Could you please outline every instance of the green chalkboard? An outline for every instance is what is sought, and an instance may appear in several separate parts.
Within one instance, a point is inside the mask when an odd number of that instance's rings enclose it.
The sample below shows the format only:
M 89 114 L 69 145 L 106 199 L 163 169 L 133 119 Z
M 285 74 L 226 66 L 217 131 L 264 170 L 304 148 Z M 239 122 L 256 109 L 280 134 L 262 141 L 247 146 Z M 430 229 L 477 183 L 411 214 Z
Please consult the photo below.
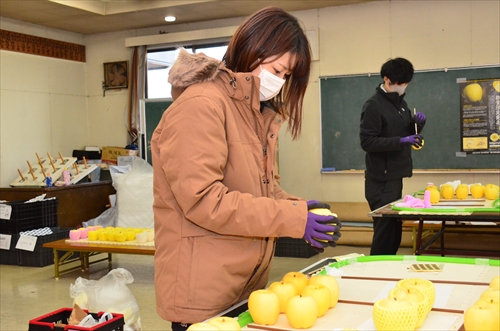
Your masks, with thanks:
M 426 125 L 422 133 L 426 145 L 419 151 L 413 151 L 413 163 L 415 169 L 483 169 L 498 168 L 500 163 L 500 154 L 476 155 L 457 153 L 461 151 L 460 96 L 458 80 L 500 78 L 500 67 L 483 67 L 485 68 L 451 69 L 439 71 L 424 71 L 415 73 L 413 79 L 406 89 L 406 100 L 410 108 L 424 113 L 427 118 Z M 383 82 L 379 74 L 366 75 L 320 78 L 321 104 L 322 164 L 322 168 L 334 168 L 338 170 L 365 170 L 364 153 L 360 146 L 359 134 L 360 114 L 364 102 L 374 94 L 376 86 Z
M 144 101 L 144 112 L 140 115 L 144 117 L 142 122 L 144 126 L 143 131 L 145 140 L 142 147 L 145 152 L 143 156 L 147 161 L 148 163 L 152 164 L 151 151 L 151 147 L 150 143 L 151 141 L 152 135 L 160 120 L 164 111 L 172 104 L 173 100 L 171 99 L 148 99 Z

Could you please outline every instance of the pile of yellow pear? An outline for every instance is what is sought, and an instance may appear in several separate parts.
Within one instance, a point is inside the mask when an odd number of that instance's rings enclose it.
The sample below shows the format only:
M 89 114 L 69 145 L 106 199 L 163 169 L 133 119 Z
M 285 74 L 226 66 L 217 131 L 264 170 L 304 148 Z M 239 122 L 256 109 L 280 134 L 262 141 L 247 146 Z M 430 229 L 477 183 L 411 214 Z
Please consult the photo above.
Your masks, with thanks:
M 339 288 L 338 283 L 335 277 L 330 275 L 314 275 L 309 278 L 304 274 L 300 272 L 289 272 L 283 276 L 281 281 L 271 283 L 268 289 L 257 290 L 251 293 L 248 302 L 248 310 L 254 322 L 260 325 L 274 325 L 277 321 L 280 314 L 285 314 L 289 323 L 293 328 L 300 329 L 304 329 L 311 328 L 316 322 L 317 318 L 322 317 L 330 309 L 335 307 L 338 301 L 339 295 Z
M 472 331 L 479 330 L 483 331 L 500 330 L 500 276 L 495 276 L 491 281 L 488 288 L 483 292 L 478 300 L 464 312 L 464 327 L 466 331 Z
M 400 280 L 393 289 L 389 292 L 388 297 L 375 301 L 373 308 L 373 320 L 377 330 L 400 330 L 398 331 L 408 330 L 412 331 L 421 327 L 432 308 L 435 298 L 435 289 L 434 285 L 431 281 L 420 278 L 409 278 Z
M 144 242 L 153 241 L 154 237 L 154 231 L 149 228 L 129 228 L 115 227 L 109 226 L 104 228 L 102 227 L 92 227 L 88 229 L 87 237 L 89 241 L 110 241 L 123 242 L 136 240 L 139 242 Z
M 485 198 L 489 200 L 494 200 L 499 198 L 500 187 L 494 184 L 490 184 L 482 185 L 477 183 L 469 185 L 464 183 L 460 184 L 455 188 L 450 184 L 445 184 L 441 185 L 440 192 L 440 196 L 438 195 L 438 199 L 440 197 L 444 199 L 452 199 L 455 197 L 458 199 L 466 199 L 469 194 L 469 189 L 472 197 L 476 199 Z M 428 186 L 425 190 L 431 190 L 431 203 L 437 203 L 433 201 L 432 193 L 434 190 L 437 192 L 437 186 Z

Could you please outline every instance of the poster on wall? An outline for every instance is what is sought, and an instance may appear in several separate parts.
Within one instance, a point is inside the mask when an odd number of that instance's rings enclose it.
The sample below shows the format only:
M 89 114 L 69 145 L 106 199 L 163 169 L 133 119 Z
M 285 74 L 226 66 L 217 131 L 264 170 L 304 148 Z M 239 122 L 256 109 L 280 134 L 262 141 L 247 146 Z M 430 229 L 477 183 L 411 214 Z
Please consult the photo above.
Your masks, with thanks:
M 479 80 L 468 80 L 459 83 L 460 95 L 461 125 L 461 143 L 462 151 L 471 154 L 500 154 L 500 77 L 495 79 Z

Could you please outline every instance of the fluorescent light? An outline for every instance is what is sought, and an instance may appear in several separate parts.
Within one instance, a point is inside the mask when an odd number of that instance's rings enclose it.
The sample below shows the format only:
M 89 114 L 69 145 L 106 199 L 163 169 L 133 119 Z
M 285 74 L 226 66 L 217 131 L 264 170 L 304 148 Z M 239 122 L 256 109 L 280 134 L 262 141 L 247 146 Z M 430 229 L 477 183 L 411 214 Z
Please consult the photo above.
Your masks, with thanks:
M 172 22 L 176 21 L 176 17 L 174 16 L 165 16 L 164 19 L 166 22 Z

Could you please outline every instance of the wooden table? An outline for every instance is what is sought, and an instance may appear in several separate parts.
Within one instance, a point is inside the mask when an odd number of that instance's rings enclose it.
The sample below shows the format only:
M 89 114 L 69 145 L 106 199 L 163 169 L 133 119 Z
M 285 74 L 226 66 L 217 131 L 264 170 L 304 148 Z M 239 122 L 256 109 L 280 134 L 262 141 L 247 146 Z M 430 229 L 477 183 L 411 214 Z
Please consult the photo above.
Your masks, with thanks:
M 413 211 L 415 212 L 393 210 L 392 206 L 399 201 L 388 204 L 369 213 L 369 217 L 395 217 L 404 219 L 406 221 L 418 221 L 418 227 L 416 232 L 415 247 L 415 255 L 422 255 L 431 254 L 444 256 L 446 255 L 477 256 L 500 257 L 500 247 L 497 246 L 490 250 L 473 250 L 455 249 L 445 248 L 444 232 L 458 232 L 468 230 L 472 233 L 477 234 L 500 234 L 500 213 L 496 212 L 452 212 L 446 213 Z M 427 233 L 424 228 L 428 229 L 434 227 L 436 231 L 434 235 L 425 242 L 423 239 Z M 431 226 L 423 224 L 427 220 L 439 221 L 441 224 Z M 437 249 L 429 247 L 440 238 L 440 248 Z
M 315 273 L 332 275 L 336 277 L 340 289 L 338 303 L 335 307 L 328 310 L 324 316 L 318 318 L 311 330 L 338 330 L 345 329 L 368 330 L 375 330 L 372 314 L 374 302 L 387 296 L 390 289 L 394 288 L 399 280 L 410 278 L 421 278 L 429 280 L 434 284 L 436 292 L 436 299 L 433 306 L 420 330 L 453 330 L 464 331 L 464 312 L 478 300 L 483 291 L 487 289 L 491 280 L 500 273 L 500 261 L 495 259 L 482 259 L 446 257 L 428 256 L 378 255 L 380 256 L 360 256 L 343 260 L 339 262 L 320 261 L 300 271 L 309 276 Z M 299 331 L 290 325 L 285 314 L 280 314 L 277 322 L 273 325 L 258 325 L 252 321 L 247 310 L 247 302 L 245 301 L 217 315 L 241 318 L 242 330 L 255 331 L 261 330 L 268 331 Z M 411 272 L 410 265 L 422 263 L 438 264 L 441 268 L 441 272 Z M 322 270 L 318 270 L 318 266 L 327 266 Z
M 96 244 L 85 242 L 73 242 L 68 239 L 62 239 L 52 242 L 44 243 L 43 247 L 48 248 L 52 248 L 54 253 L 54 271 L 55 279 L 59 278 L 60 273 L 67 272 L 80 268 L 83 271 L 88 269 L 90 264 L 105 261 L 112 262 L 112 253 L 123 254 L 148 255 L 154 255 L 155 251 L 155 246 L 107 244 Z M 61 265 L 62 266 L 76 261 L 80 261 L 80 265 L 60 270 Z M 89 257 L 100 254 L 107 254 L 107 257 L 90 262 Z M 59 256 L 59 252 L 64 252 L 63 256 Z
M 43 194 L 48 198 L 55 197 L 58 199 L 58 224 L 60 227 L 71 228 L 82 226 L 82 222 L 86 222 L 100 215 L 108 208 L 109 200 L 109 195 L 115 194 L 116 190 L 112 185 L 112 181 L 102 181 L 98 182 L 80 183 L 74 185 L 65 186 L 59 187 L 16 187 L 0 188 L 0 200 L 14 201 L 27 200 Z

